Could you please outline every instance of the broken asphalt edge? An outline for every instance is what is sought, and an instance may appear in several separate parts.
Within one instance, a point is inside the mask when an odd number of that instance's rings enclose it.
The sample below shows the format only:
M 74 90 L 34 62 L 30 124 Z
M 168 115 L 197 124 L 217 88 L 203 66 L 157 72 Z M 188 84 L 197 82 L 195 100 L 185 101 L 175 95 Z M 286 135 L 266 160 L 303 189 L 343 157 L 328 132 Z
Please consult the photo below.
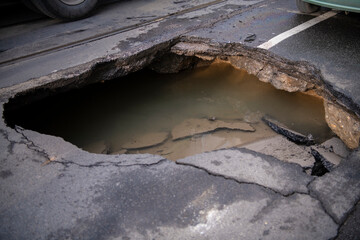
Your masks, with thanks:
M 61 88 L 65 91 L 75 88 L 84 86 L 97 81 L 98 71 L 103 75 L 105 80 L 109 80 L 116 77 L 120 77 L 141 69 L 151 64 L 153 60 L 161 57 L 170 52 L 172 47 L 181 42 L 190 43 L 206 42 L 211 46 L 224 49 L 222 52 L 215 51 L 210 54 L 214 56 L 219 55 L 227 56 L 225 50 L 234 49 L 245 49 L 245 53 L 240 51 L 238 56 L 243 56 L 248 54 L 246 51 L 251 51 L 253 54 L 258 53 L 264 54 L 271 58 L 276 59 L 281 58 L 265 50 L 247 47 L 240 44 L 225 44 L 213 43 L 208 39 L 200 39 L 188 38 L 183 36 L 156 45 L 145 50 L 141 49 L 133 55 L 123 56 L 115 55 L 100 59 L 69 69 L 64 70 L 17 85 L 4 89 L 0 89 L 1 111 L 3 114 L 3 106 L 12 98 L 41 90 L 50 91 L 39 97 L 44 97 Z M 154 156 L 155 160 L 151 163 L 141 163 L 131 164 L 122 162 L 120 155 L 114 156 L 91 154 L 81 150 L 74 146 L 77 150 L 76 153 L 81 155 L 85 154 L 94 162 L 85 164 L 68 161 L 61 161 L 66 155 L 58 160 L 52 160 L 52 154 L 45 150 L 41 144 L 35 142 L 30 131 L 19 128 L 11 129 L 2 124 L 6 129 L 1 129 L 0 133 L 9 141 L 9 153 L 11 153 L 11 146 L 20 143 L 26 144 L 29 150 L 38 152 L 55 164 L 61 164 L 65 166 L 76 165 L 83 167 L 102 167 L 111 166 L 124 167 L 137 165 L 150 166 L 161 163 L 168 160 L 158 156 Z M 310 66 L 311 72 L 319 81 L 326 96 L 353 111 L 359 116 L 360 114 L 360 107 L 350 99 L 335 90 L 321 78 L 320 71 L 306 63 L 302 62 L 292 62 L 291 65 L 301 65 Z M 338 224 L 342 224 L 346 219 L 348 215 L 359 200 L 359 196 L 353 206 L 347 210 L 347 213 L 340 218 L 334 215 L 328 205 L 323 203 L 323 199 L 319 198 L 312 188 L 317 179 L 311 181 L 307 186 L 310 190 L 310 196 L 318 200 L 326 213 Z M 20 142 L 15 142 L 8 137 L 9 131 L 15 132 L 23 137 Z M 207 172 L 208 174 L 236 181 L 235 179 L 230 178 L 207 171 L 202 168 L 198 168 Z M 272 189 L 250 182 L 237 182 L 241 184 L 254 184 L 278 193 Z M 298 192 L 294 192 L 283 196 L 287 197 Z M 2 121 L 5 123 L 4 115 L 2 114 Z M 180 164 L 195 167 L 187 164 L 179 163 Z M 42 139 L 44 134 L 39 134 Z M 132 158 L 130 154 L 126 158 Z M 140 160 L 145 155 L 141 155 Z M 194 56 L 201 53 L 197 52 Z M 298 193 L 301 194 L 309 194 L 307 193 Z
M 320 70 L 307 62 L 299 61 L 290 61 L 263 49 L 255 48 L 238 43 L 218 43 L 204 38 L 181 36 L 173 39 L 127 52 L 114 54 L 71 68 L 63 70 L 7 88 L 0 89 L 0 100 L 5 103 L 6 107 L 21 105 L 24 101 L 29 102 L 76 88 L 80 88 L 89 84 L 101 81 L 105 81 L 120 77 L 147 67 L 161 73 L 177 72 L 187 68 L 191 68 L 197 65 L 205 66 L 215 61 L 227 62 L 237 68 L 242 68 L 257 76 L 260 81 L 271 83 L 276 88 L 290 92 L 306 92 L 313 89 L 316 94 L 324 99 L 324 106 L 329 117 L 326 118 L 329 126 L 350 148 L 354 149 L 359 146 L 360 129 L 357 130 L 351 139 L 347 139 L 347 132 L 356 129 L 355 125 L 360 123 L 360 106 L 353 101 L 349 102 L 346 96 L 341 96 L 340 92 L 328 87 L 321 74 Z M 338 116 L 345 120 L 351 119 L 344 128 L 339 127 L 335 120 Z M 163 65 L 168 63 L 169 56 L 177 56 L 171 70 Z M 336 106 L 330 111 L 331 106 Z
M 91 154 L 81 150 L 60 138 L 51 136 L 44 137 L 44 135 L 29 130 L 17 129 L 16 132 L 26 139 L 32 139 L 29 150 L 38 151 L 34 148 L 42 144 L 35 140 L 41 139 L 47 142 L 54 142 L 48 139 L 54 139 L 62 145 L 68 145 L 67 150 L 70 150 L 59 160 L 55 160 L 48 164 L 60 164 L 66 168 L 72 165 L 89 168 L 94 167 L 106 167 L 110 166 L 119 167 L 131 167 L 135 166 L 144 167 L 148 167 L 161 164 L 165 162 L 173 162 L 158 156 L 151 156 L 150 154 L 128 155 L 123 155 L 111 156 L 99 154 Z M 176 164 L 182 165 L 186 165 L 191 168 L 195 168 L 203 170 L 208 174 L 215 177 L 220 177 L 230 181 L 234 181 L 240 184 L 246 184 L 255 185 L 261 188 L 280 195 L 284 197 L 290 197 L 296 194 L 308 195 L 312 198 L 317 200 L 325 213 L 329 215 L 337 225 L 339 224 L 333 217 L 323 203 L 323 202 L 316 197 L 308 193 L 294 191 L 291 193 L 285 195 L 271 188 L 252 182 L 241 182 L 223 175 L 214 173 L 202 168 L 177 162 Z M 75 150 L 75 156 L 78 154 L 85 155 L 84 158 L 91 163 L 83 164 L 72 161 L 61 161 L 66 158 L 79 159 L 73 156 Z M 55 149 L 46 150 L 40 152 L 46 156 L 50 156 L 55 154 L 50 151 Z M 136 159 L 139 163 L 127 163 L 120 160 L 124 157 L 132 162 Z M 297 167 L 300 168 L 300 166 L 294 163 L 286 163 Z M 314 177 L 307 185 L 307 188 L 315 179 Z M 272 157 L 275 161 L 284 162 Z M 149 162 L 149 158 L 153 158 L 150 164 Z M 254 152 L 249 150 L 245 150 L 249 152 Z M 25 145 L 29 145 L 26 141 Z M 3 135 L 7 133 L 2 132 Z M 346 217 L 343 218 L 345 221 Z
M 287 194 L 268 186 L 251 181 L 246 181 L 239 180 L 232 176 L 229 176 L 216 169 L 209 169 L 204 166 L 207 161 L 207 154 L 220 153 L 226 150 L 232 150 L 255 154 L 259 155 L 263 157 L 267 157 L 274 161 L 284 162 L 268 155 L 258 153 L 250 150 L 239 148 L 233 148 L 229 149 L 222 149 L 200 154 L 177 160 L 176 163 L 182 165 L 191 166 L 195 168 L 200 169 L 206 172 L 210 175 L 232 180 L 240 184 L 252 184 L 271 191 L 284 197 L 288 197 L 297 194 L 301 194 L 308 195 L 312 198 L 317 200 L 325 213 L 340 227 L 342 226 L 353 210 L 356 205 L 360 200 L 360 165 L 359 161 L 360 151 L 357 150 L 341 163 L 335 167 L 333 171 L 328 173 L 322 177 L 313 177 L 306 185 L 308 192 L 293 191 Z M 300 166 L 295 163 L 286 163 L 286 164 L 298 167 Z M 194 163 L 194 159 L 198 159 L 204 163 L 202 166 L 198 161 Z
M 347 159 L 343 161 L 330 172 L 321 177 L 317 178 L 309 184 L 310 195 L 318 199 L 327 211 L 338 224 L 343 224 L 353 209 L 360 200 L 360 150 L 358 149 L 351 154 Z
M 226 60 L 227 57 L 245 57 L 251 60 L 257 60 L 261 59 L 264 63 L 264 68 L 272 65 L 277 68 L 277 73 L 284 73 L 291 77 L 301 79 L 309 84 L 306 88 L 299 88 L 294 91 L 305 91 L 318 88 L 322 96 L 345 107 L 360 117 L 360 105 L 354 102 L 351 98 L 336 90 L 328 82 L 324 80 L 320 70 L 308 62 L 304 61 L 290 61 L 267 50 L 252 47 L 239 43 L 221 43 L 215 42 L 210 39 L 189 36 L 183 35 L 164 42 L 154 44 L 128 52 L 123 52 L 96 59 L 78 66 L 65 69 L 38 78 L 30 79 L 26 82 L 9 87 L 0 89 L 0 100 L 5 103 L 21 95 L 37 91 L 44 90 L 50 91 L 49 93 L 38 92 L 40 99 L 55 93 L 51 91 L 68 91 L 74 88 L 79 88 L 97 82 L 110 80 L 121 77 L 149 66 L 155 61 L 167 54 L 176 54 L 180 56 L 187 57 L 201 58 L 210 57 L 214 58 L 208 62 L 211 62 L 218 57 Z M 178 49 L 176 45 L 179 43 L 202 47 L 204 48 Z M 260 70 L 256 72 L 247 70 L 252 74 L 258 75 L 264 69 L 257 69 Z M 95 78 L 101 76 L 101 78 Z

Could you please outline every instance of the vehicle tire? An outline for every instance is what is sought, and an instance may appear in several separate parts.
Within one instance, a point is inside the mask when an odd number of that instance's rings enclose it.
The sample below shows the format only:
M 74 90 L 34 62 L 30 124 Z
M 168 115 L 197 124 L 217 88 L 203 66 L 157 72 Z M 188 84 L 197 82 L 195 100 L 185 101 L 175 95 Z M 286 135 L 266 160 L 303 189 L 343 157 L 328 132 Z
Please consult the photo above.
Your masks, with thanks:
M 302 0 L 296 0 L 296 4 L 299 11 L 303 13 L 312 13 L 317 11 L 321 8 L 318 6 L 313 4 L 307 3 Z
M 36 7 L 38 9 L 43 13 L 48 16 L 54 18 L 59 18 L 65 20 L 74 20 L 79 19 L 85 17 L 94 9 L 96 5 L 98 0 L 30 0 Z

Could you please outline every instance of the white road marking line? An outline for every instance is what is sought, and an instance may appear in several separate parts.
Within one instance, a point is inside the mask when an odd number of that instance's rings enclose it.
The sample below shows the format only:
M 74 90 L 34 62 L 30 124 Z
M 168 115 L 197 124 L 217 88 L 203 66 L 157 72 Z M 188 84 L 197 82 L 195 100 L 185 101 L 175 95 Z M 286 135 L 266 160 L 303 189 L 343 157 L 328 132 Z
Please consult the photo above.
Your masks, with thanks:
M 336 15 L 338 13 L 333 11 L 329 11 L 319 16 L 301 24 L 274 37 L 268 41 L 258 46 L 258 48 L 266 49 L 267 50 L 276 45 L 282 41 L 288 38 L 317 24 L 323 21 Z

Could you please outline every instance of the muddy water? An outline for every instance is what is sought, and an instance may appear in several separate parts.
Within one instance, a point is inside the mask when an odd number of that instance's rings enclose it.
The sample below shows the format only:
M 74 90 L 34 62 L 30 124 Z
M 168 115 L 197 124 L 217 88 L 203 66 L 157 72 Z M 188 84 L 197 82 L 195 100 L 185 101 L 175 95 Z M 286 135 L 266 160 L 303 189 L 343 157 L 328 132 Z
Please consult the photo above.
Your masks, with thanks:
M 197 153 L 222 148 L 238 146 L 275 135 L 261 120 L 262 116 L 269 115 L 296 131 L 306 134 L 311 133 L 317 142 L 321 142 L 331 137 L 332 133 L 325 121 L 322 99 L 298 93 L 289 93 L 275 89 L 271 85 L 260 82 L 257 78 L 226 64 L 212 64 L 211 66 L 175 74 L 159 74 L 146 70 L 106 83 L 93 85 L 82 89 L 51 97 L 11 113 L 7 114 L 9 121 L 14 124 L 43 133 L 60 136 L 80 147 L 91 152 L 104 153 L 149 153 L 160 154 L 173 160 Z M 181 132 L 181 127 L 190 134 L 173 141 L 175 128 Z M 247 123 L 254 130 L 235 128 L 241 123 Z M 185 128 L 198 128 L 193 131 Z

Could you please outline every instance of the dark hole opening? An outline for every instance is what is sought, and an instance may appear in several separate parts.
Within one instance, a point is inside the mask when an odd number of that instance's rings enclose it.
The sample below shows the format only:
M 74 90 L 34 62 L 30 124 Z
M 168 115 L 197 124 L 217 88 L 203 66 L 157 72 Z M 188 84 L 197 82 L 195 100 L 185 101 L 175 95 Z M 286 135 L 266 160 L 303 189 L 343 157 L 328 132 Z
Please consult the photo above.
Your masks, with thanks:
M 242 145 L 272 136 L 276 134 L 260 119 L 265 115 L 269 115 L 298 132 L 314 136 L 316 142 L 322 142 L 334 136 L 325 121 L 322 99 L 300 93 L 290 93 L 276 89 L 269 84 L 260 82 L 255 76 L 234 68 L 230 64 L 218 63 L 209 66 L 188 70 L 175 74 L 162 74 L 146 69 L 115 80 L 99 83 L 53 96 L 18 107 L 18 101 L 10 101 L 5 107 L 5 117 L 9 126 L 16 125 L 42 133 L 59 136 L 85 150 L 97 153 L 147 153 L 158 154 L 173 160 L 205 151 Z M 190 133 L 187 136 L 174 140 L 174 131 L 176 127 Z M 234 126 L 240 123 L 248 123 L 256 131 L 248 131 Z M 200 128 L 210 131 L 197 132 L 185 128 L 186 123 L 190 129 L 204 123 Z M 219 127 L 214 129 L 214 125 L 219 123 Z

